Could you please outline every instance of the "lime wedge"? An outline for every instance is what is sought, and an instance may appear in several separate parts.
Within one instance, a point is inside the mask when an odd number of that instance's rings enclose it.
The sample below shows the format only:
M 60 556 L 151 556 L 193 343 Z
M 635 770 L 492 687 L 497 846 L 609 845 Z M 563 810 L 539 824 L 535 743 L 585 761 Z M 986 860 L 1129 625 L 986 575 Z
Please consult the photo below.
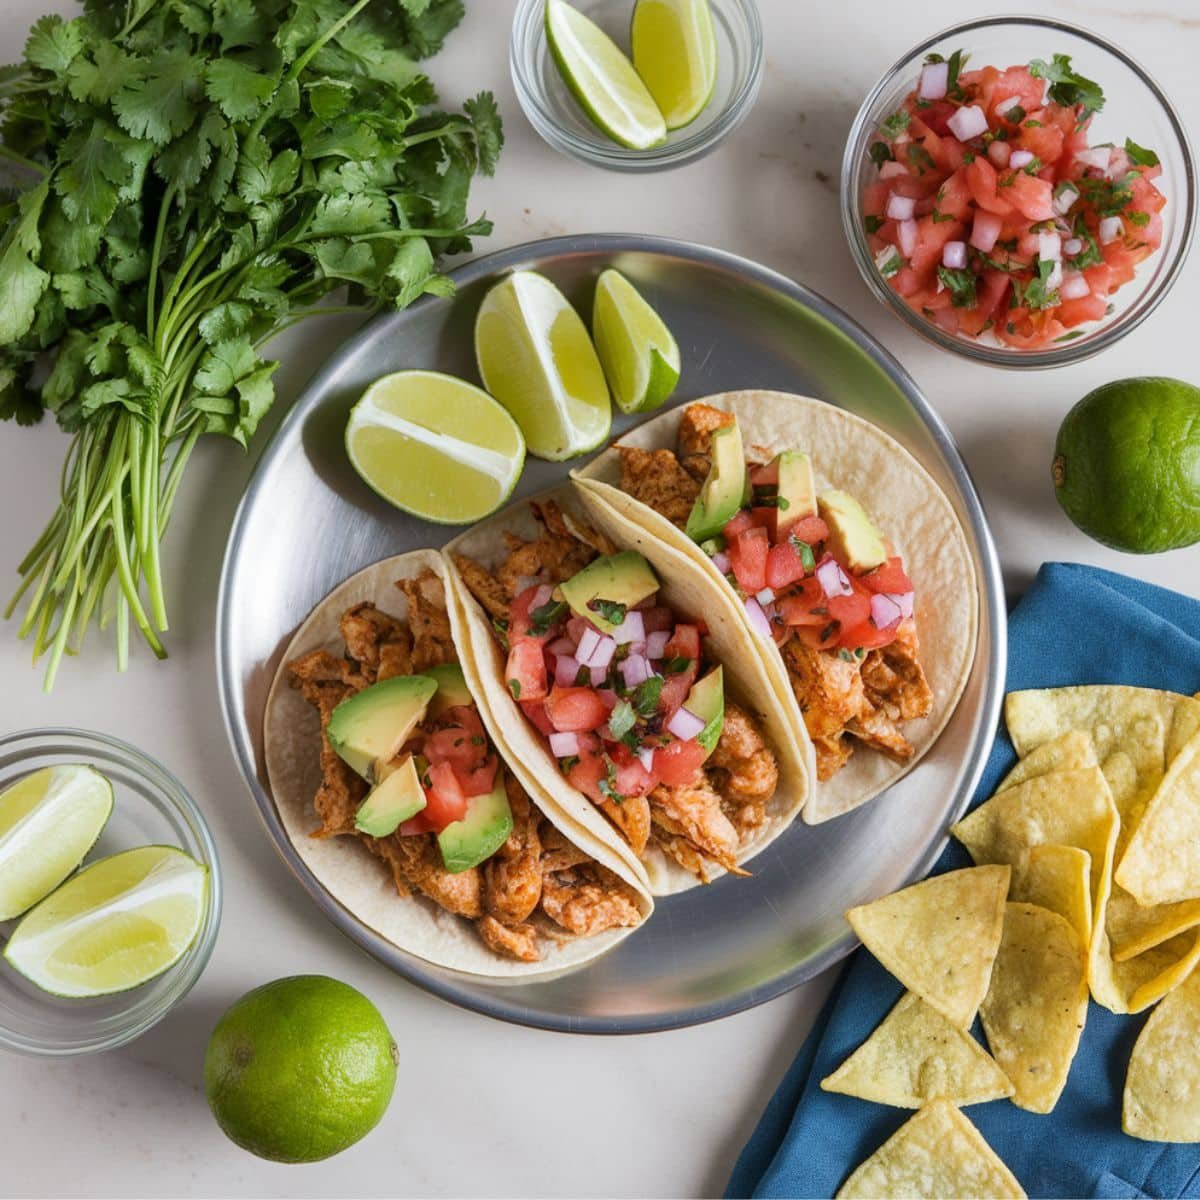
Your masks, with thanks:
M 597 351 L 616 404 L 622 413 L 644 412 L 659 408 L 672 393 L 679 379 L 681 364 L 679 349 L 670 331 L 655 311 L 623 275 L 611 268 L 604 271 L 597 281 L 593 310 L 593 332 Z
M 0 793 L 0 921 L 15 918 L 48 895 L 77 868 L 99 837 L 113 809 L 113 791 L 107 779 L 93 768 L 79 764 L 64 764 L 35 771 Z
M 91 864 L 34 908 L 18 923 L 3 954 L 14 968 L 44 991 L 68 998 L 92 997 L 132 989 L 163 973 L 182 957 L 196 937 L 206 911 L 208 870 L 175 846 L 145 846 L 120 853 Z
M 535 272 L 517 271 L 496 285 L 485 296 L 475 323 L 475 349 L 480 374 L 488 391 L 517 419 L 531 453 L 555 462 L 591 451 L 607 437 L 611 426 L 611 404 L 604 373 L 584 323 L 555 285 Z
M 662 114 L 633 65 L 611 39 L 594 23 L 562 0 L 547 0 L 545 22 L 548 45 L 565 82 L 591 120 L 606 134 L 621 145 L 637 150 L 647 149 L 665 141 L 668 132 Z
M 384 376 L 369 387 L 351 412 L 344 440 L 353 467 L 370 487 L 395 506 L 430 521 L 448 524 L 472 523 L 495 510 L 508 498 L 521 474 L 525 456 L 525 443 L 517 424 L 504 408 L 479 388 L 451 376 L 424 370 L 407 370 Z
M 632 19 L 631 36 L 633 64 L 663 114 L 667 129 L 672 130 L 686 126 L 698 116 L 711 99 L 717 77 L 717 46 L 709 0 L 637 0 Z

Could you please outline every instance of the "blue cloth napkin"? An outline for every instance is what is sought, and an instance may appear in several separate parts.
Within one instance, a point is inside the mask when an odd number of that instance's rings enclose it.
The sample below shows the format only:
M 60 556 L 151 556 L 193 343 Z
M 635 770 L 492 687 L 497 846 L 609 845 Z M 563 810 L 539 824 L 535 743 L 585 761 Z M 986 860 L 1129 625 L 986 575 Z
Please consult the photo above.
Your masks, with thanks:
M 1093 1003 L 1066 1089 L 1051 1116 L 1027 1114 L 1006 1100 L 968 1107 L 967 1114 L 1032 1197 L 1200 1197 L 1200 1146 L 1142 1142 L 1121 1132 L 1122 1093 L 1129 1054 L 1147 1015 L 1118 1017 Z M 1108 683 L 1163 688 L 1189 694 L 1200 688 L 1200 601 L 1115 574 L 1075 564 L 1044 564 L 1032 588 L 1011 613 L 1007 689 L 1011 690 L 1090 683 Z M 819 1020 L 768 1106 L 736 1166 L 727 1190 L 730 1197 L 832 1197 L 853 1169 L 912 1116 L 912 1112 L 821 1091 L 818 1083 L 864 1041 L 903 993 L 901 986 L 862 948 L 852 956 Z M 1016 760 L 1011 744 L 1002 732 L 995 743 L 973 805 L 982 803 Z M 952 841 L 932 873 L 970 866 L 969 856 Z

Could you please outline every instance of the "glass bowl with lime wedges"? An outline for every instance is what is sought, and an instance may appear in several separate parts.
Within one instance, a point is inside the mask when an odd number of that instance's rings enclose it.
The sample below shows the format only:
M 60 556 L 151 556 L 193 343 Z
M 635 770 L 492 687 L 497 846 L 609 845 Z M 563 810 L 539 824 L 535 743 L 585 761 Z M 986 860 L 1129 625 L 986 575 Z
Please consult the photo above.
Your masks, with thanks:
M 221 907 L 221 880 L 215 845 L 201 813 L 182 785 L 162 766 L 128 744 L 102 734 L 68 729 L 43 729 L 0 736 L 0 1049 L 41 1056 L 70 1056 L 123 1046 L 153 1026 L 189 992 L 207 963 L 217 936 Z
M 762 26 L 754 0 L 520 0 L 513 20 L 509 61 L 517 97 L 531 124 L 548 144 L 568 156 L 605 168 L 631 172 L 667 169 L 695 160 L 710 152 L 744 120 L 758 95 L 763 68 Z

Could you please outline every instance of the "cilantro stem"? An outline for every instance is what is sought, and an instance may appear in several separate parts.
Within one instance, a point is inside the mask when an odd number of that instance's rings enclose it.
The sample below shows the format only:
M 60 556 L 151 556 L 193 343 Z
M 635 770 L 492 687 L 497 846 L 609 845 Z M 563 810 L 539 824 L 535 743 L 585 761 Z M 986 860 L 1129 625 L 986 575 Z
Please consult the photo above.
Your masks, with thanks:
M 0 157 L 22 168 L 35 172 L 44 177 L 50 175 L 50 169 L 22 155 L 0 142 Z
M 169 210 L 176 193 L 175 185 L 165 188 L 160 206 L 152 250 L 147 282 L 146 327 L 148 340 L 152 345 L 155 341 L 155 298 L 163 243 Z

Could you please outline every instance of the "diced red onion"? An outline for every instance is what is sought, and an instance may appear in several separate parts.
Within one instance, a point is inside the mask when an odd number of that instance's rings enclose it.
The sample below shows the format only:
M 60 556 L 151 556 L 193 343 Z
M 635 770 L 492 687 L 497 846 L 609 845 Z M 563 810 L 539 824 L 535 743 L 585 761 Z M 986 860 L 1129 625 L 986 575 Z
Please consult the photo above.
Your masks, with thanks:
M 556 732 L 549 735 L 549 743 L 551 751 L 557 758 L 564 758 L 577 755 L 580 749 L 577 732 Z
M 756 594 L 756 598 L 760 605 L 765 606 L 774 602 L 775 598 L 775 592 L 768 587 L 765 587 Z
M 682 741 L 692 740 L 698 736 L 706 726 L 707 722 L 684 707 L 680 707 L 666 724 L 666 730 Z
M 560 637 L 547 645 L 547 650 L 551 653 L 557 656 L 574 656 L 576 648 L 575 644 L 569 637 Z
M 1061 295 L 1064 300 L 1078 299 L 1090 294 L 1090 287 L 1084 275 L 1076 271 L 1064 271 Z
M 1057 261 L 1046 281 L 1046 287 L 1048 291 L 1054 291 L 1060 288 L 1063 282 L 1064 274 L 1062 263 Z
M 1023 98 L 1018 95 L 1013 95 L 997 102 L 994 106 L 994 111 L 1005 116 L 1015 108 L 1022 107 Z
M 556 658 L 554 672 L 556 684 L 561 687 L 569 687 L 574 686 L 581 664 L 574 657 L 567 655 L 561 655 Z
M 913 616 L 914 606 L 914 594 L 911 590 L 907 592 L 898 594 L 887 594 L 887 598 L 897 604 L 901 611 L 903 619 Z
M 635 644 L 644 644 L 646 637 L 643 616 L 639 611 L 628 611 L 622 623 L 613 630 L 612 636 L 618 645 Z
M 1056 216 L 1054 220 L 1054 226 L 1061 236 L 1065 238 L 1071 236 L 1073 231 L 1070 223 L 1061 216 Z
M 646 771 L 651 771 L 653 768 L 653 763 L 655 747 L 643 745 L 637 750 L 636 754 L 639 761 Z
M 619 698 L 615 690 L 608 688 L 598 688 L 597 693 L 602 702 L 609 711 L 615 708 Z
M 628 688 L 635 688 L 649 679 L 652 672 L 649 663 L 644 655 L 638 654 L 632 654 L 619 664 L 619 670 Z
M 987 132 L 989 125 L 988 119 L 982 108 L 976 105 L 972 105 L 959 108 L 947 121 L 948 128 L 960 142 L 966 142 Z
M 536 609 L 544 606 L 551 600 L 553 593 L 553 588 L 548 585 L 541 585 L 534 594 L 530 606 L 530 610 Z
M 1011 152 L 1009 161 L 1009 165 L 1014 169 L 1022 169 L 1032 163 L 1035 157 L 1032 152 L 1024 149 L 1019 149 Z
M 974 218 L 971 236 L 969 240 L 970 245 L 986 254 L 993 250 L 1003 228 L 1003 219 L 998 215 L 981 210 L 977 210 Z
M 590 653 L 585 655 L 583 648 L 584 643 L 582 639 L 576 656 L 581 665 L 594 669 L 606 669 L 612 661 L 616 651 L 616 642 L 610 637 L 602 635 Z
M 751 596 L 743 602 L 752 627 L 763 637 L 772 638 L 773 634 L 770 623 L 763 609 L 757 600 Z
M 1058 190 L 1052 201 L 1053 207 L 1058 214 L 1065 215 L 1071 208 L 1079 197 L 1080 193 L 1074 185 L 1065 185 Z
M 827 598 L 852 594 L 853 590 L 849 580 L 836 560 L 827 555 L 816 567 L 815 573 Z
M 905 220 L 898 224 L 898 236 L 901 252 L 906 258 L 911 256 L 916 246 L 919 232 L 917 222 L 913 220 Z
M 948 88 L 948 82 L 949 62 L 944 62 L 926 64 L 921 72 L 918 88 L 918 95 L 920 99 L 931 100 L 939 100 L 946 96 Z
M 897 248 L 890 244 L 885 244 L 875 255 L 875 263 L 878 270 L 882 272 L 898 253 Z
M 889 160 L 881 165 L 879 171 L 879 177 L 882 180 L 910 175 L 908 169 L 902 164 L 893 160 Z
M 723 551 L 718 551 L 711 556 L 711 561 L 715 568 L 723 575 L 728 573 L 731 566 L 731 562 L 728 554 Z
M 1042 261 L 1060 261 L 1062 254 L 1062 239 L 1058 232 L 1044 232 L 1039 234 L 1038 243 L 1038 258 Z
M 608 673 L 608 667 L 593 666 L 589 668 L 589 681 L 594 688 L 599 688 L 607 681 Z
M 966 243 L 961 241 L 951 241 L 946 243 L 943 250 L 943 264 L 949 269 L 962 269 L 966 267 L 967 261 L 967 250 Z
M 899 221 L 909 220 L 913 218 L 915 209 L 915 199 L 892 193 L 889 197 L 886 209 L 886 214 L 888 218 Z
M 1073 257 L 1079 254 L 1083 249 L 1084 244 L 1081 239 L 1072 237 L 1063 242 L 1063 250 L 1066 255 Z
M 1119 179 L 1131 169 L 1132 165 L 1125 150 L 1121 149 L 1114 149 L 1110 157 L 1110 161 L 1106 171 L 1106 178 L 1111 181 Z
M 989 145 L 987 151 L 988 157 L 998 168 L 1003 169 L 1009 166 L 1012 154 L 1012 148 L 1007 141 L 996 140 Z
M 645 654 L 648 659 L 656 660 L 664 658 L 666 646 L 672 636 L 670 630 L 652 632 L 647 636 Z
M 899 623 L 903 616 L 902 607 L 888 594 L 874 594 L 871 598 L 871 618 L 878 629 L 886 631 Z
M 1086 166 L 1092 167 L 1107 172 L 1110 156 L 1110 147 L 1096 147 L 1075 152 L 1075 160 L 1082 163 Z
M 1123 237 L 1124 229 L 1121 218 L 1117 216 L 1110 216 L 1102 219 L 1099 224 L 1098 237 L 1101 244 L 1109 244 Z
M 578 643 L 575 656 L 582 665 L 589 666 L 595 665 L 592 661 L 592 657 L 595 653 L 603 636 L 598 630 L 589 627 L 585 629 Z

